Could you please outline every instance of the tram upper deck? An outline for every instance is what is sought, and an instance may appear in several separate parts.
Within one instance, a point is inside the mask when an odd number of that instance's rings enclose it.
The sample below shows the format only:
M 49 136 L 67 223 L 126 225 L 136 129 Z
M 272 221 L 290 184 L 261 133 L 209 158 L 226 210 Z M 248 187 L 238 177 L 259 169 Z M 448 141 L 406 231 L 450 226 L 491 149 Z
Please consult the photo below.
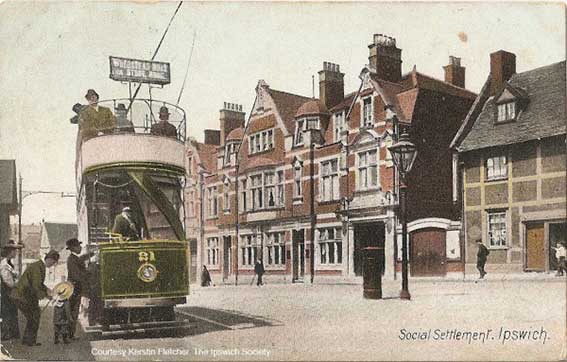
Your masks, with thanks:
M 76 166 L 78 186 L 83 175 L 94 171 L 116 167 L 141 168 L 151 168 L 181 175 L 185 174 L 184 143 L 186 135 L 186 115 L 183 109 L 173 104 L 153 99 L 136 99 L 132 101 L 125 99 L 113 99 L 98 101 L 98 111 L 90 106 L 82 106 L 78 112 L 79 126 L 77 141 L 77 155 Z

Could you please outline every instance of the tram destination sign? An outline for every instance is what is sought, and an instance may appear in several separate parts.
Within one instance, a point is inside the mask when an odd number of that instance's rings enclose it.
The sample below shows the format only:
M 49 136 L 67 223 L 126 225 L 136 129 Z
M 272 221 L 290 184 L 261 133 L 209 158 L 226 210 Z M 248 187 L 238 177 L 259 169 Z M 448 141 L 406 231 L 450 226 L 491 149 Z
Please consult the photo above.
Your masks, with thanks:
M 165 62 L 150 61 L 109 56 L 110 66 L 110 78 L 117 81 L 158 84 L 163 85 L 170 83 L 170 64 Z

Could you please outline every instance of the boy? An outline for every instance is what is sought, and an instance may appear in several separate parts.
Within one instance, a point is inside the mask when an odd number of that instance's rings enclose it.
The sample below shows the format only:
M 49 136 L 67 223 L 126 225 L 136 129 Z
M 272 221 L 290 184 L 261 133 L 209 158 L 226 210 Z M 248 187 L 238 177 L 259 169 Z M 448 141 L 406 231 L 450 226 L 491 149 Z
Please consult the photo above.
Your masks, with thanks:
M 557 271 L 556 276 L 562 276 L 567 272 L 566 269 L 566 260 L 567 250 L 564 245 L 564 242 L 558 242 L 556 247 L 552 247 L 555 251 L 555 255 L 558 263 L 558 267 Z
M 54 343 L 57 344 L 59 343 L 60 336 L 65 344 L 69 343 L 70 334 L 71 330 L 70 331 L 71 324 L 73 320 L 71 314 L 71 309 L 69 301 L 69 297 L 72 292 L 68 293 L 68 288 L 58 288 L 57 292 L 57 296 L 55 300 L 54 307 L 53 315 L 54 333 Z

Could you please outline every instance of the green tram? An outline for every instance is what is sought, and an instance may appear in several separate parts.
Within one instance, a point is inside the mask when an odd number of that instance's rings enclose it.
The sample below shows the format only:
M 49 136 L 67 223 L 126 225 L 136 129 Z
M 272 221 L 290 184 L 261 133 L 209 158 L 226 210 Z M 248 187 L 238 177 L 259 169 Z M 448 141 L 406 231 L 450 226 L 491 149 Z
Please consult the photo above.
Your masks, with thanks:
M 88 313 L 89 325 L 85 330 L 106 334 L 168 329 L 173 330 L 186 325 L 181 321 L 175 321 L 174 305 L 185 303 L 189 290 L 189 249 L 185 239 L 183 187 L 185 180 L 185 153 L 186 117 L 183 109 L 165 102 L 148 99 L 113 99 L 98 102 L 98 106 L 109 108 L 117 119 L 115 128 L 98 130 L 95 135 L 88 138 L 83 137 L 80 124 L 78 136 L 76 165 L 79 240 L 87 241 L 87 249 L 93 253 L 88 267 L 94 277 L 89 286 L 91 291 Z M 165 137 L 151 127 L 159 122 L 160 112 L 168 113 L 168 122 L 175 127 L 175 132 Z M 78 117 L 88 109 L 83 105 Z

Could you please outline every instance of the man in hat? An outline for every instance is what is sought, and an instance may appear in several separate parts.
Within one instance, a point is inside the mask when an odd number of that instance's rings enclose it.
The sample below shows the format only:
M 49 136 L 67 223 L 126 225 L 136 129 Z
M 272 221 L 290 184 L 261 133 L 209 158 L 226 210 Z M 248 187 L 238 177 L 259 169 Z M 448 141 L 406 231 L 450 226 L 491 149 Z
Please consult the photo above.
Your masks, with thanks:
M 22 341 L 23 344 L 29 346 L 38 346 L 42 344 L 37 343 L 37 335 L 39 327 L 41 310 L 40 312 L 39 300 L 46 298 L 51 299 L 50 291 L 44 284 L 46 273 L 46 269 L 55 265 L 59 259 L 59 253 L 51 249 L 45 256 L 43 260 L 39 260 L 29 265 L 25 270 L 18 282 L 11 296 L 18 308 L 26 318 L 26 325 Z
M 90 105 L 80 112 L 79 117 L 79 124 L 82 141 L 95 137 L 98 135 L 112 133 L 116 127 L 117 121 L 111 110 L 109 108 L 103 107 L 98 105 L 99 95 L 95 90 L 89 89 L 85 96 L 89 104 Z
M 124 103 L 119 103 L 115 109 L 115 111 L 117 122 L 117 132 L 134 133 L 134 127 L 132 122 L 128 119 L 127 115 L 128 111 Z
M 133 220 L 131 208 L 127 206 L 123 208 L 121 215 L 119 213 L 115 218 L 113 227 L 112 232 L 117 234 L 121 234 L 123 238 L 127 238 L 130 240 L 138 240 L 139 237 L 136 225 Z
M 483 245 L 481 238 L 476 241 L 478 249 L 477 254 L 477 270 L 479 271 L 480 275 L 479 279 L 483 279 L 486 274 L 487 274 L 484 268 L 487 260 L 487 256 L 488 256 L 490 252 L 489 251 L 484 244 Z
M 81 244 L 82 243 L 75 238 L 67 240 L 66 247 L 71 253 L 67 260 L 67 280 L 73 284 L 73 293 L 69 299 L 69 303 L 72 317 L 69 326 L 69 330 L 70 338 L 74 338 L 76 327 L 76 323 L 79 313 L 79 309 L 81 301 L 81 297 L 86 294 L 88 283 L 88 275 L 85 264 L 91 254 L 80 255 L 82 249 Z
M 23 246 L 15 244 L 14 240 L 10 240 L 5 246 L 3 246 L 0 252 L 1 259 L 0 264 L 0 278 L 1 284 L 0 295 L 1 299 L 0 304 L 0 313 L 1 323 L 0 336 L 2 340 L 17 339 L 20 337 L 18 322 L 18 310 L 16 306 L 9 296 L 16 284 L 17 280 L 17 274 L 11 259 L 16 258 L 17 250 Z
M 169 123 L 168 119 L 170 114 L 166 106 L 162 106 L 160 109 L 159 114 L 160 121 L 152 125 L 150 133 L 153 135 L 171 137 L 176 138 L 177 134 L 176 127 L 170 123 Z

